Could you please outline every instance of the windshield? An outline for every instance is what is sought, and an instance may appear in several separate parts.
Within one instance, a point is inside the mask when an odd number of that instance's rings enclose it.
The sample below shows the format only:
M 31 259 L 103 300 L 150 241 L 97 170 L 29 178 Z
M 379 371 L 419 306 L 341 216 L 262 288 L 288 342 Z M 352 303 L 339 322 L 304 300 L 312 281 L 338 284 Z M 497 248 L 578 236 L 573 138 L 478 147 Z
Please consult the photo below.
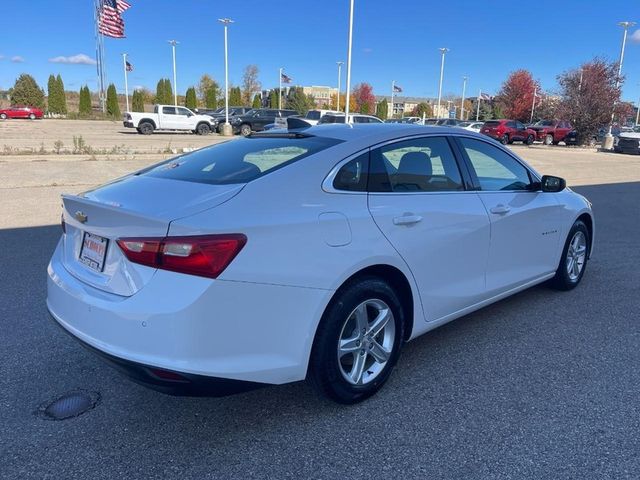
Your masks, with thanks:
M 542 120 L 535 123 L 534 126 L 553 126 L 554 124 L 554 122 L 550 120 Z
M 231 184 L 248 182 L 295 161 L 330 147 L 341 142 L 340 140 L 313 136 L 292 138 L 279 136 L 261 136 L 263 137 L 246 138 L 230 141 L 204 148 L 169 160 L 138 173 L 139 175 L 209 184 Z

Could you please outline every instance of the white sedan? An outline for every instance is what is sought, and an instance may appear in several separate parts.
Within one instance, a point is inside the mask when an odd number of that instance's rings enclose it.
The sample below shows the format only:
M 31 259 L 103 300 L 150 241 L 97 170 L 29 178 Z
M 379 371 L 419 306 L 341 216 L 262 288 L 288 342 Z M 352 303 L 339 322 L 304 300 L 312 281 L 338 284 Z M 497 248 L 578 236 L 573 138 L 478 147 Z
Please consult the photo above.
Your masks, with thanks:
M 340 124 L 254 134 L 179 156 L 79 195 L 63 195 L 63 233 L 48 267 L 48 308 L 55 321 L 78 340 L 142 384 L 168 393 L 217 396 L 267 385 L 310 379 L 321 392 L 337 402 L 354 403 L 373 395 L 388 379 L 404 343 L 445 323 L 545 280 L 558 289 L 569 290 L 580 283 L 593 247 L 594 221 L 590 203 L 567 187 L 561 178 L 540 175 L 511 151 L 488 138 L 461 129 L 397 124 L 351 125 Z

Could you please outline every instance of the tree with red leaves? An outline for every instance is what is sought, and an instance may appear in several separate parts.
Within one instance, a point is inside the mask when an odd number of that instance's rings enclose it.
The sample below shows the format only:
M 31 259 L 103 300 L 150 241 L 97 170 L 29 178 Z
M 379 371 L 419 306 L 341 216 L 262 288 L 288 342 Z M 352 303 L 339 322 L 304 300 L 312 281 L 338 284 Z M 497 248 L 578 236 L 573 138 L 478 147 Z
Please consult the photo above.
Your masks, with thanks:
M 533 104 L 534 92 L 541 93 L 541 88 L 539 82 L 534 79 L 529 71 L 522 69 L 512 72 L 502 86 L 495 99 L 501 106 L 505 116 L 510 119 L 514 119 L 527 123 L 530 119 Z
M 618 63 L 596 58 L 589 62 L 584 64 L 580 68 L 564 72 L 557 77 L 561 88 L 562 101 L 558 112 L 562 117 L 571 121 L 577 133 L 577 140 L 579 144 L 585 143 L 596 134 L 600 128 L 606 126 L 610 121 L 615 102 L 616 117 L 620 118 L 629 115 L 629 105 L 619 102 L 621 91 L 621 86 L 616 87 L 618 71 Z M 625 79 L 620 78 L 620 86 Z
M 353 91 L 353 96 L 355 99 L 356 105 L 353 106 L 352 110 L 365 114 L 373 114 L 375 111 L 375 97 L 373 94 L 373 87 L 367 83 L 361 83 L 356 85 Z

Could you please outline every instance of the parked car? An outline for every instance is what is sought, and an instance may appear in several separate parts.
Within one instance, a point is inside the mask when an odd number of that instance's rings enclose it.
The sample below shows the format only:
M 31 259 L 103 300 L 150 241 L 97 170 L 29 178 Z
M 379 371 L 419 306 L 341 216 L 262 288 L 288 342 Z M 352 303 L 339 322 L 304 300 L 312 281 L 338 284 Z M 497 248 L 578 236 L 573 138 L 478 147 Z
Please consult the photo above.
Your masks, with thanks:
M 222 108 L 222 111 L 217 113 L 209 114 L 213 119 L 212 123 L 214 131 L 221 133 L 222 127 L 226 122 L 226 115 L 225 108 Z M 229 107 L 229 118 L 233 117 L 243 115 L 249 112 L 253 108 L 245 107 Z
M 565 137 L 564 142 L 567 146 L 576 145 L 578 144 L 577 138 L 579 133 L 573 128 Z M 593 147 L 602 142 L 602 138 L 598 134 L 594 134 L 589 138 L 588 145 Z
M 423 125 L 437 125 L 437 123 L 439 119 L 437 118 L 428 118 L 424 121 Z
M 308 111 L 304 117 L 307 122 L 313 125 L 316 125 L 324 115 L 329 114 L 338 114 L 342 113 L 338 111 L 318 109 L 314 109 Z
M 349 114 L 350 123 L 354 124 L 357 123 L 383 123 L 383 121 L 377 117 L 371 115 L 361 114 Z M 319 124 L 345 123 L 345 113 L 340 113 L 338 114 L 327 114 L 322 117 L 318 123 Z
M 4 120 L 7 119 L 29 119 L 34 120 L 43 118 L 43 113 L 41 109 L 35 107 L 21 106 L 11 106 L 4 109 L 0 109 L 0 119 Z
M 299 132 L 260 132 L 243 139 L 221 143 L 173 158 L 78 195 L 63 195 L 62 235 L 47 269 L 47 308 L 57 323 L 79 341 L 143 385 L 169 393 L 217 396 L 264 386 L 310 379 L 320 392 L 341 403 L 354 403 L 366 399 L 386 384 L 404 343 L 455 318 L 545 281 L 560 290 L 571 290 L 582 280 L 593 246 L 594 221 L 590 203 L 558 177 L 540 175 L 510 150 L 478 134 L 455 128 L 357 124 L 315 126 Z
M 197 108 L 193 110 L 195 113 L 200 114 L 204 114 L 212 116 L 217 114 L 224 113 L 225 109 L 225 107 L 221 107 L 221 108 L 212 109 L 208 108 Z
M 435 124 L 439 126 L 460 126 L 464 122 L 460 120 L 453 118 L 441 118 L 437 120 Z
M 410 124 L 419 123 L 421 119 L 420 117 L 414 116 L 408 116 L 410 117 L 394 118 L 384 120 L 384 123 L 406 123 Z
M 497 140 L 503 144 L 510 144 L 515 141 L 520 141 L 528 145 L 532 144 L 535 138 L 536 133 L 517 120 L 500 119 L 502 120 L 490 120 L 485 122 L 480 130 L 481 133 Z
M 617 141 L 614 146 L 614 151 L 618 153 L 635 154 L 635 155 L 640 154 L 640 126 L 636 126 L 631 129 L 631 131 L 621 131 L 617 138 Z
M 153 113 L 141 112 L 125 112 L 123 116 L 123 123 L 126 128 L 136 128 L 138 133 L 148 135 L 157 130 L 172 130 L 193 132 L 202 135 L 209 134 L 213 128 L 212 118 L 208 115 L 199 115 L 184 107 L 179 107 L 167 105 L 155 105 Z
M 295 110 L 261 109 L 253 109 L 243 115 L 235 116 L 230 121 L 231 126 L 232 124 L 234 134 L 240 133 L 241 135 L 246 136 L 253 132 L 258 132 L 263 130 L 266 125 L 275 123 L 276 117 L 287 117 L 298 114 Z
M 569 121 L 559 120 L 541 120 L 529 127 L 536 132 L 536 140 L 541 141 L 546 145 L 552 144 L 556 146 L 559 142 L 563 141 L 566 136 L 573 128 Z
M 460 125 L 460 127 L 474 132 L 479 133 L 484 123 L 483 121 L 473 121 L 471 122 L 466 122 L 466 124 Z

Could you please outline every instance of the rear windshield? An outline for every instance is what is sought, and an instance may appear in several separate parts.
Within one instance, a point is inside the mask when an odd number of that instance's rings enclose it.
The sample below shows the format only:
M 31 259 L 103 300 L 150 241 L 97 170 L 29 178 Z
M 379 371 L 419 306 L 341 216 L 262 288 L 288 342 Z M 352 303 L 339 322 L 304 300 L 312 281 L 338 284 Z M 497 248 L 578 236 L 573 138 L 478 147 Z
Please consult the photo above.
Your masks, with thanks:
M 495 127 L 500 125 L 500 122 L 498 121 L 488 121 L 484 123 L 485 128 L 486 127 Z
M 330 123 L 345 123 L 345 119 L 344 115 L 340 116 L 332 115 L 325 115 L 320 119 L 319 124 Z
M 315 120 L 319 120 L 321 116 L 320 114 L 321 112 L 319 111 L 309 110 L 306 116 L 307 119 Z
M 212 146 L 174 158 L 143 171 L 139 175 L 210 184 L 223 184 L 246 183 L 270 172 L 341 142 L 340 140 L 315 136 L 294 138 L 278 136 L 268 137 L 264 136 L 234 140 Z

